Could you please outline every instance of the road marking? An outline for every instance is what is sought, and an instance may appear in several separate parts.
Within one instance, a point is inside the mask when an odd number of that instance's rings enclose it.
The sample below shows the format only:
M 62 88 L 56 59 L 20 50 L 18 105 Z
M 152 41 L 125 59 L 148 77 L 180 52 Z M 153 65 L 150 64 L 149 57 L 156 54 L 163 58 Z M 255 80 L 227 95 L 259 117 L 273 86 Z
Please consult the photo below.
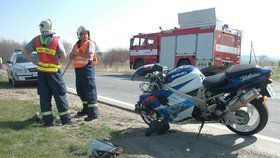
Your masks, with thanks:
M 259 139 L 260 139 L 264 140 L 269 141 L 280 144 L 280 139 L 275 138 L 261 135 L 259 134 L 255 134 L 253 135 Z M 214 124 L 206 124 L 204 125 L 208 126 L 224 130 L 228 130 L 230 129 L 226 129 L 228 128 L 222 125 Z
M 119 106 L 123 108 L 127 108 L 131 110 L 134 110 L 135 105 L 125 102 L 121 101 L 107 97 L 98 95 L 98 100 L 102 101 L 103 102 L 109 101 L 110 104 L 115 104 L 113 105 Z M 259 139 L 260 139 L 276 143 L 280 144 L 280 139 L 275 138 L 261 135 L 257 134 L 253 135 L 258 138 Z M 214 124 L 204 124 L 207 126 L 213 127 L 215 128 L 229 131 L 230 130 L 226 127 L 222 125 Z M 68 88 L 67 86 L 67 91 L 68 89 L 71 93 L 75 93 L 76 95 L 76 90 L 72 88 Z
M 99 100 L 103 102 L 109 101 L 110 103 L 116 105 L 114 104 L 118 104 L 118 106 L 122 106 L 123 108 L 123 106 L 131 110 L 134 110 L 135 105 L 125 102 L 117 100 L 107 97 L 98 95 L 98 100 Z
M 99 95 L 97 95 L 98 100 L 102 102 L 110 102 L 108 103 L 112 104 L 123 107 L 127 108 L 131 110 L 134 110 L 135 106 L 135 105 L 125 102 L 114 99 L 107 97 Z M 68 92 L 76 94 L 76 89 L 71 88 L 67 87 L 67 90 Z

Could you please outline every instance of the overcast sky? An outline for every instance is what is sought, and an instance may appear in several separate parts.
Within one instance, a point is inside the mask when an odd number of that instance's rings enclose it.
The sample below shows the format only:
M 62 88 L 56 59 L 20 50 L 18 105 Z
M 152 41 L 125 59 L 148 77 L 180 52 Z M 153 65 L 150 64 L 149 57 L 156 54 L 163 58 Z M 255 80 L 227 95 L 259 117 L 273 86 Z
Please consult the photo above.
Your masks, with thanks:
M 255 53 L 258 55 L 264 54 L 270 56 L 280 56 L 280 44 L 279 40 L 280 34 L 279 30 L 280 26 L 279 18 L 280 12 L 278 0 L 179 0 L 97 0 L 50 0 L 46 1 L 36 0 L 0 0 L 0 18 L 1 22 L 0 27 L 0 38 L 11 39 L 19 42 L 31 40 L 35 36 L 40 34 L 38 26 L 41 20 L 49 18 L 55 23 L 56 33 L 64 40 L 73 44 L 77 39 L 76 34 L 77 28 L 81 25 L 87 26 L 91 32 L 91 37 L 93 37 L 102 51 L 105 51 L 111 48 L 128 48 L 129 44 L 129 40 L 131 36 L 139 33 L 144 33 L 159 32 L 159 25 L 164 29 L 168 29 L 178 27 L 178 13 L 214 7 L 216 8 L 216 18 L 228 24 L 230 28 L 239 29 L 243 31 L 242 54 L 249 54 L 250 50 L 250 41 L 253 41 Z

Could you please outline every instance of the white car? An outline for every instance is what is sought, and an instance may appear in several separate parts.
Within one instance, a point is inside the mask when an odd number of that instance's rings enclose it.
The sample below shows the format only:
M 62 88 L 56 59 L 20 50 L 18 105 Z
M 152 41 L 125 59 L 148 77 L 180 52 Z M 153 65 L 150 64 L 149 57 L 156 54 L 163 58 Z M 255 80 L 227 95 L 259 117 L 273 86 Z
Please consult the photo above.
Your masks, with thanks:
M 11 82 L 13 86 L 15 86 L 21 82 L 37 82 L 37 66 L 31 62 L 24 58 L 22 53 L 20 50 L 16 50 L 12 55 L 10 59 L 11 60 L 7 62 L 8 67 L 7 68 L 7 72 L 10 84 Z M 38 59 L 38 57 L 36 52 L 33 52 L 32 55 L 36 62 Z

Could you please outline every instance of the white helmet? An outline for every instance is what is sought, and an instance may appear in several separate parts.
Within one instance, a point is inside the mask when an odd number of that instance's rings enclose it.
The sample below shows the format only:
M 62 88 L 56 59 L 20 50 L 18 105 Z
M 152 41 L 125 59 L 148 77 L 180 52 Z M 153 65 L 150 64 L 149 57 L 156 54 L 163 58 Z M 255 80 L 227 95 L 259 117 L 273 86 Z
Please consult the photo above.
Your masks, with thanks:
M 45 20 L 41 21 L 40 26 L 39 24 L 41 34 L 44 36 L 46 35 L 50 35 L 55 34 L 54 27 L 54 25 L 50 19 Z
M 90 31 L 83 26 L 80 26 L 77 31 L 77 35 L 79 40 L 80 38 L 80 34 L 85 31 L 89 32 L 88 33 L 89 38 L 90 36 Z
M 123 149 L 119 147 L 115 147 L 114 145 L 109 142 L 96 139 L 94 139 L 90 144 L 88 148 L 88 156 L 91 158 L 114 158 L 122 153 Z

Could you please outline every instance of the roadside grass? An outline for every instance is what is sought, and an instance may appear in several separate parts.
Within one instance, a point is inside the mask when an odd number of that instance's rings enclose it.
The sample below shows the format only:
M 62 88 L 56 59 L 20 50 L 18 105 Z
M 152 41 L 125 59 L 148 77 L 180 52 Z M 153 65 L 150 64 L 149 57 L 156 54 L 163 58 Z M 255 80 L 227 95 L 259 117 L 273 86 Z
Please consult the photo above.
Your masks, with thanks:
M 61 158 L 78 157 L 87 157 L 87 147 L 93 139 L 115 139 L 129 136 L 129 134 L 113 129 L 102 123 L 96 123 L 90 124 L 73 122 L 73 125 L 66 126 L 56 125 L 52 127 L 45 127 L 41 124 L 33 120 L 32 117 L 38 110 L 40 112 L 39 105 L 30 100 L 2 99 L 0 97 L 0 157 L 26 157 L 30 158 L 45 157 L 57 157 Z M 0 74 L 0 86 L 4 84 L 8 84 L 7 78 Z M 119 157 L 136 157 L 128 153 L 124 153 Z
M 272 76 L 271 76 L 273 80 L 278 81 L 280 81 L 280 68 L 278 67 L 273 67 L 272 69 L 273 71 Z
M 96 71 L 101 72 L 106 72 L 123 73 L 132 73 L 134 70 L 129 67 L 128 63 L 125 62 L 123 63 L 120 62 L 116 63 L 109 65 L 111 64 L 105 64 L 101 62 L 99 62 L 95 67 Z M 69 62 L 70 61 L 66 61 L 62 63 L 61 64 L 61 69 L 63 73 L 64 70 L 67 66 Z M 68 67 L 68 69 L 74 69 L 73 64 L 73 60 Z
M 6 76 L 3 75 L 5 74 L 0 73 L 0 86 L 8 84 L 7 80 L 8 82 L 8 80 Z
M 45 157 L 57 157 L 61 158 L 78 157 L 87 157 L 87 147 L 93 139 L 112 139 L 129 136 L 128 134 L 112 129 L 103 124 L 91 125 L 85 123 L 81 124 L 76 124 L 68 126 L 61 126 L 45 127 L 38 123 L 32 120 L 32 116 L 39 110 L 39 105 L 35 104 L 31 101 L 13 100 L 0 99 L 0 157 L 26 157 L 30 158 Z M 132 157 L 134 156 L 124 152 L 120 157 Z
M 104 63 L 99 63 L 96 67 L 96 71 L 109 72 L 127 73 L 131 73 L 135 70 L 130 69 L 128 64 L 126 63 L 114 63 L 113 65 L 103 64 Z

